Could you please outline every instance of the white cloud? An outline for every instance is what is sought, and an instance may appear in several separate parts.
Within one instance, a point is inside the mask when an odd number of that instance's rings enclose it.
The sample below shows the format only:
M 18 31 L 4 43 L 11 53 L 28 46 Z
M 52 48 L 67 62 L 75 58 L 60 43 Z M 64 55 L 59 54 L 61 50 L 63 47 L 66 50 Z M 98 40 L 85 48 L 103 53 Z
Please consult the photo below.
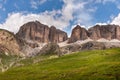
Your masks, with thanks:
M 112 21 L 115 17 L 116 16 L 112 14 L 110 17 L 110 18 Z
M 36 1 L 32 0 L 31 1 L 31 7 L 35 9 L 39 8 L 37 7 L 38 5 Z
M 83 28 L 87 28 L 85 26 L 80 24 L 75 24 L 77 25 L 72 25 L 71 30 L 77 26 L 78 25 Z
M 109 23 L 97 23 L 94 25 L 107 25 Z
M 112 24 L 120 25 L 120 14 L 119 12 L 118 16 L 113 19 L 111 23 Z
M 38 9 L 38 6 L 46 2 L 48 0 L 31 0 L 30 4 L 31 2 L 31 7 L 35 9 Z
M 42 4 L 46 2 L 48 0 L 39 0 L 39 4 Z

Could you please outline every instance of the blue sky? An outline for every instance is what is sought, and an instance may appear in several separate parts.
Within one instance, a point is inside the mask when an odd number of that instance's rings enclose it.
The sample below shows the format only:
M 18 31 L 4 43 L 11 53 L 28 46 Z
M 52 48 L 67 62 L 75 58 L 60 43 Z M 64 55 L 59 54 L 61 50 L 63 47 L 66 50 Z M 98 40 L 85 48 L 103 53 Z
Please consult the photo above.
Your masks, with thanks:
M 46 24 L 50 26 L 53 25 L 57 28 L 61 29 L 65 31 L 70 35 L 71 29 L 76 25 L 78 24 L 82 26 L 87 28 L 92 26 L 96 24 L 115 24 L 120 25 L 120 0 L 0 0 L 0 28 L 6 29 L 15 33 L 17 32 L 20 27 L 21 26 L 26 23 L 30 21 L 34 21 L 37 20 L 44 24 Z

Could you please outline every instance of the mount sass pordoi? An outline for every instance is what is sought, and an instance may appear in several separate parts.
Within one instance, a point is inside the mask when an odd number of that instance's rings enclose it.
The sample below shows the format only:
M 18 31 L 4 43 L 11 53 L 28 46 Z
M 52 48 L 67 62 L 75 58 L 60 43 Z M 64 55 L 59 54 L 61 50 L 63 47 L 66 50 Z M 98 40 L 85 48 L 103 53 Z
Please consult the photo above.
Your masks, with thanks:
M 45 54 L 49 54 L 51 50 L 54 53 L 64 54 L 77 51 L 88 50 L 99 49 L 103 49 L 115 47 L 120 47 L 120 41 L 119 43 L 120 37 L 120 26 L 116 25 L 94 25 L 96 26 L 89 28 L 87 31 L 86 29 L 81 27 L 78 25 L 73 29 L 70 38 L 68 38 L 67 33 L 61 30 L 57 29 L 53 26 L 49 27 L 37 21 L 33 21 L 35 22 L 29 22 L 20 27 L 20 31 L 19 29 L 18 33 L 14 34 L 6 30 L 1 29 L 0 32 L 0 54 L 4 54 L 3 53 L 7 55 L 9 54 L 14 55 L 18 55 L 27 57 L 34 56 L 40 54 L 40 55 Z

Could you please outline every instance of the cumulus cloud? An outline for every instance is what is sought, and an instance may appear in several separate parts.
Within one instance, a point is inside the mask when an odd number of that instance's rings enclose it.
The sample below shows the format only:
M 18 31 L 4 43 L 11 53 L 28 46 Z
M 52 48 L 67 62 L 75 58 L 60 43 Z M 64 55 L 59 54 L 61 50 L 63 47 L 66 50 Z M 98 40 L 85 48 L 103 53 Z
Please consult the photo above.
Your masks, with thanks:
M 65 13 L 66 16 L 68 14 L 70 19 L 74 21 L 73 25 L 74 24 L 79 24 L 87 26 L 92 24 L 92 21 L 93 17 L 91 13 L 92 13 L 96 11 L 96 8 L 85 7 L 88 5 L 93 1 L 91 0 L 88 1 L 80 0 L 75 1 L 77 0 L 63 0 L 66 5 L 65 9 L 63 11 L 63 15 Z
M 6 29 L 15 33 L 19 30 L 20 26 L 21 26 L 26 23 L 31 21 L 35 21 L 35 20 L 39 21 L 44 24 L 51 26 L 51 25 L 55 25 L 57 28 L 62 29 L 65 27 L 62 25 L 68 25 L 68 23 L 58 19 L 54 19 L 54 14 L 57 14 L 56 10 L 54 13 L 54 11 L 50 12 L 52 13 L 46 12 L 39 14 L 28 14 L 24 15 L 23 13 L 15 13 L 9 14 L 8 18 L 6 19 L 5 23 L 1 24 L 0 23 L 0 28 Z
M 120 25 L 120 14 L 119 12 L 118 16 L 113 19 L 111 23 L 112 24 Z

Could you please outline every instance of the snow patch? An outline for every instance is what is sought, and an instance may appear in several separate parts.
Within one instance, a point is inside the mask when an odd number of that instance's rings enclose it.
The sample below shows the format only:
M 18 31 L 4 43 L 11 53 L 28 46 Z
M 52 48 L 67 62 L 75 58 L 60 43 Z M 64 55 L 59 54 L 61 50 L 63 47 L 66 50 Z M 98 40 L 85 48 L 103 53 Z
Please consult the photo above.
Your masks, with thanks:
M 109 42 L 109 40 L 102 38 L 98 40 L 96 41 L 98 42 Z
M 111 42 L 120 42 L 120 40 L 116 39 L 112 39 L 112 40 L 109 41 Z
M 94 40 L 91 39 L 89 38 L 85 40 L 80 40 L 74 43 L 80 44 L 83 44 Z
M 65 41 L 60 43 L 58 43 L 59 47 L 63 47 L 69 45 L 68 42 L 68 40 Z

